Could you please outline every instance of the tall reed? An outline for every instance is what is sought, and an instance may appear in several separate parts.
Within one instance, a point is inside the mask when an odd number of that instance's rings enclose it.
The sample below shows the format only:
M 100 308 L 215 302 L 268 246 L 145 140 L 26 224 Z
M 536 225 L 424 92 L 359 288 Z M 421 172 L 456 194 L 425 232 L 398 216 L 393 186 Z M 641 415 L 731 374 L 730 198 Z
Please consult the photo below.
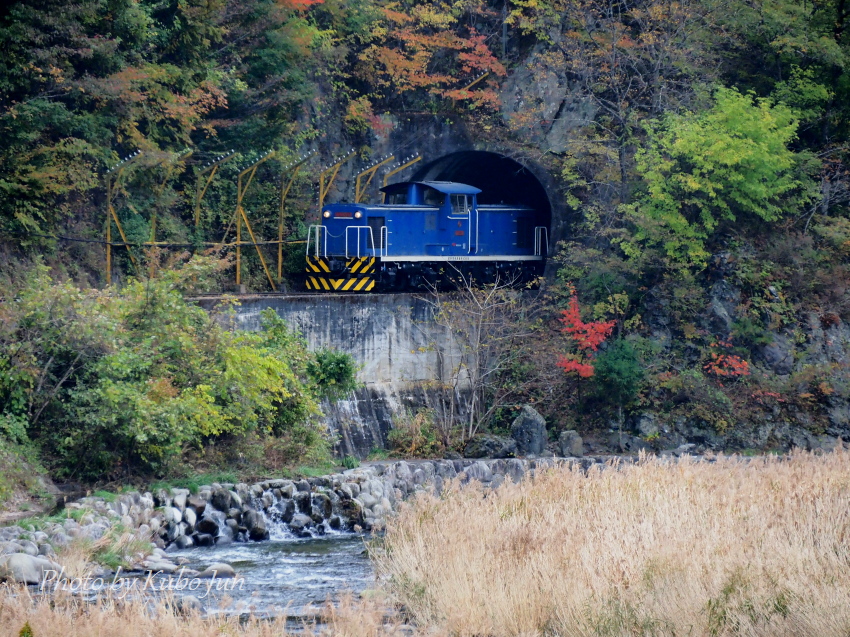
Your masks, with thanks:
M 413 617 L 417 625 L 458 635 L 679 635 L 850 636 L 850 453 L 843 450 L 822 457 L 798 452 L 786 460 L 721 458 L 712 463 L 685 459 L 674 463 L 656 459 L 600 470 L 554 469 L 517 484 L 507 484 L 489 494 L 473 484 L 462 488 L 455 483 L 440 497 L 420 496 L 389 522 L 383 548 L 374 557 L 386 587 Z

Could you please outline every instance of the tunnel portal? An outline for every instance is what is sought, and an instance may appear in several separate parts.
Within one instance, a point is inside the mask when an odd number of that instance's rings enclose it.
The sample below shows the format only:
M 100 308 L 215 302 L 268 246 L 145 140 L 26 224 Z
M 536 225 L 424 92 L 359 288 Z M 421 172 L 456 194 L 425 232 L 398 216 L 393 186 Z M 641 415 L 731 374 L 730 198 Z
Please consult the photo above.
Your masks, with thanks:
M 412 181 L 452 181 L 466 184 L 482 189 L 477 199 L 480 204 L 502 204 L 527 205 L 538 211 L 540 224 L 551 229 L 551 204 L 545 188 L 530 170 L 515 160 L 495 152 L 481 151 L 460 151 L 446 155 L 423 166 L 413 176 Z

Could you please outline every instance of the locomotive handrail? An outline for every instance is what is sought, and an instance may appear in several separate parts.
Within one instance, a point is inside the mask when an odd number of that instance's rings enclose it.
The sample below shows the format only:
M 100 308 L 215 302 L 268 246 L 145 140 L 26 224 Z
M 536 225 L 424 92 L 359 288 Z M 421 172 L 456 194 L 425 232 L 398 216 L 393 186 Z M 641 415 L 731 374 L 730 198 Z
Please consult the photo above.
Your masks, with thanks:
M 386 225 L 383 225 L 380 230 L 380 237 L 381 239 L 380 248 L 382 252 L 380 256 L 387 256 L 389 243 L 388 238 L 388 229 Z
M 545 246 L 545 253 L 548 257 L 549 248 L 548 229 L 544 226 L 535 226 L 534 253 L 535 256 L 543 256 L 544 244 Z
M 368 230 L 370 242 L 373 248 L 366 248 L 371 251 L 371 256 L 385 256 L 385 244 L 382 242 L 376 249 L 372 227 L 368 226 L 347 226 L 345 230 L 345 254 L 346 258 L 350 258 L 349 247 L 349 231 L 354 229 L 356 238 L 356 256 L 358 259 L 361 255 L 360 250 L 360 239 L 361 231 Z M 381 227 L 380 236 L 383 241 L 386 226 Z
M 327 229 L 321 225 L 315 224 L 308 227 L 308 233 L 306 245 L 306 256 L 310 256 L 311 237 L 315 229 L 315 257 L 319 258 L 320 256 L 325 257 L 327 256 Z M 320 250 L 319 250 L 322 234 L 324 234 L 323 254 L 319 254 Z
M 470 226 L 468 229 L 470 230 L 469 235 L 469 246 L 468 255 L 477 254 L 479 243 L 479 233 L 480 223 L 478 210 L 478 206 L 476 205 L 474 206 L 475 216 L 475 244 L 473 247 L 472 238 L 472 234 Z M 471 225 L 471 219 L 472 215 L 470 213 L 469 217 Z

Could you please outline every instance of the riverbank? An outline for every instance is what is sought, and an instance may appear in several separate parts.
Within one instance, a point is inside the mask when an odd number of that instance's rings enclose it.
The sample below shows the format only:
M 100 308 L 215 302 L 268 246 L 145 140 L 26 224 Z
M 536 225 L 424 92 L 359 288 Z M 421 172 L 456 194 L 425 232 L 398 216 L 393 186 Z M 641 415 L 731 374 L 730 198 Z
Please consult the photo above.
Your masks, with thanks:
M 483 461 L 426 461 L 378 463 L 345 472 L 338 487 L 330 476 L 312 479 L 310 498 L 328 488 L 346 492 L 359 485 L 351 500 L 365 506 L 364 521 L 382 512 L 385 535 L 369 549 L 379 589 L 361 597 L 339 597 L 321 612 L 302 609 L 301 616 L 322 620 L 313 631 L 336 635 L 434 634 L 512 636 L 521 635 L 765 635 L 847 635 L 850 621 L 850 452 L 842 449 L 830 454 L 797 453 L 782 457 L 651 458 L 603 464 L 592 458 Z M 109 602 L 108 595 L 92 606 L 79 597 L 55 595 L 50 603 L 31 597 L 35 589 L 0 588 L 0 616 L 15 632 L 28 621 L 37 635 L 85 635 L 98 626 L 115 634 L 136 635 L 136 624 L 153 633 L 196 634 L 199 627 L 247 636 L 285 634 L 287 612 L 271 615 L 251 606 L 236 624 L 234 615 L 160 595 L 141 606 L 136 598 Z M 230 542 L 223 548 L 192 548 L 160 555 L 176 564 L 189 551 L 206 551 L 208 560 L 235 548 L 270 545 L 274 542 Z M 385 512 L 375 492 L 409 485 L 409 491 Z M 258 569 L 277 560 L 271 553 L 256 560 Z M 254 503 L 281 487 L 270 482 Z M 457 463 L 463 464 L 453 477 L 440 477 Z M 128 632 L 117 628 L 123 621 L 135 624 Z

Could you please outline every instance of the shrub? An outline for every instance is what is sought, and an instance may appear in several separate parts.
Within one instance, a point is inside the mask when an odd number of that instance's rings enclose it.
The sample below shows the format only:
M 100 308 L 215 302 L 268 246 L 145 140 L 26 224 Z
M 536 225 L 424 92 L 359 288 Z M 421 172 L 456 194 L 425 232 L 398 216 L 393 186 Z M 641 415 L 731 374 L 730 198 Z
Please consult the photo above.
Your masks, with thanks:
M 360 466 L 360 461 L 356 457 L 348 455 L 344 457 L 342 461 L 342 465 L 347 469 L 352 469 L 356 468 Z
M 719 432 L 725 432 L 731 425 L 733 404 L 729 397 L 717 386 L 704 376 L 702 372 L 695 369 L 690 369 L 674 375 L 664 375 L 659 384 L 661 388 L 666 389 L 672 403 L 670 413 L 673 418 L 680 417 L 708 424 L 715 428 Z
M 435 419 L 435 415 L 432 410 L 422 409 L 413 414 L 408 412 L 395 420 L 394 427 L 387 437 L 393 452 L 403 457 L 436 457 L 442 452 L 442 445 L 439 440 Z
M 85 290 L 52 281 L 43 267 L 35 270 L 14 293 L 17 303 L 3 307 L 6 316 L 0 331 L 0 423 L 7 438 L 27 436 L 37 440 L 58 466 L 60 475 L 82 478 L 101 478 L 136 472 L 162 472 L 185 450 L 216 438 L 273 434 L 291 446 L 290 458 L 315 451 L 324 457 L 327 446 L 314 421 L 318 414 L 319 387 L 307 370 L 314 360 L 303 342 L 270 310 L 263 313 L 260 333 L 226 329 L 201 308 L 185 300 L 183 295 L 205 271 L 216 268 L 215 262 L 195 259 L 181 269 L 160 271 L 157 280 L 131 281 L 122 289 Z M 340 384 L 354 376 L 340 363 L 334 377 Z M 338 362 L 347 360 L 330 354 L 324 356 Z
M 308 364 L 307 371 L 315 384 L 321 397 L 331 399 L 339 399 L 345 397 L 357 388 L 358 384 L 356 380 L 357 366 L 354 360 L 349 354 L 329 349 L 322 349 L 314 353 L 313 358 Z

